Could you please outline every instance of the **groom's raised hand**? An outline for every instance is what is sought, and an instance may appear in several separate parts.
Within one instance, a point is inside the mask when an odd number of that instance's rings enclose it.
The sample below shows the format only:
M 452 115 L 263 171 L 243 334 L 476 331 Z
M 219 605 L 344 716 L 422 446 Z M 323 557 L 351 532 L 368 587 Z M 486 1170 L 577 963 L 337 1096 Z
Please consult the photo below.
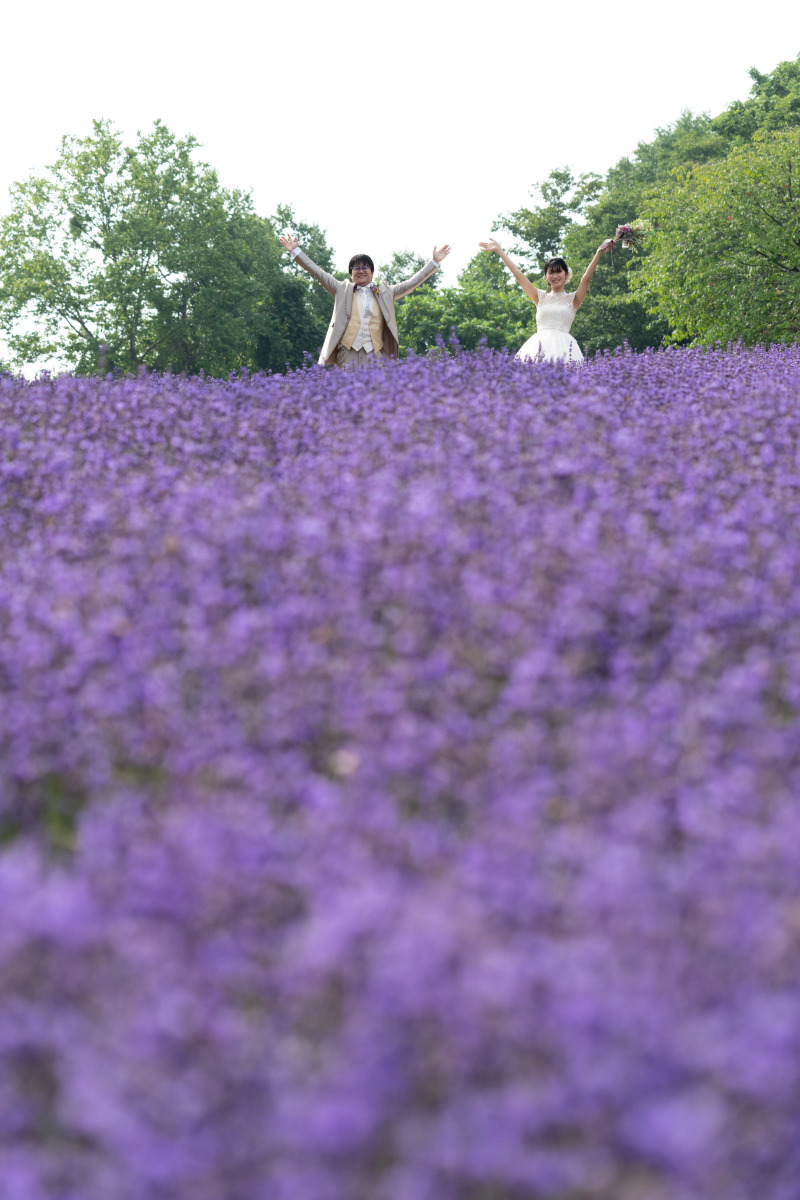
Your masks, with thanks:
M 432 255 L 432 259 L 439 265 L 450 252 L 451 247 L 446 244 L 440 249 L 434 248 Z
M 292 234 L 286 234 L 279 237 L 279 240 L 286 250 L 290 252 L 299 246 L 299 242 Z

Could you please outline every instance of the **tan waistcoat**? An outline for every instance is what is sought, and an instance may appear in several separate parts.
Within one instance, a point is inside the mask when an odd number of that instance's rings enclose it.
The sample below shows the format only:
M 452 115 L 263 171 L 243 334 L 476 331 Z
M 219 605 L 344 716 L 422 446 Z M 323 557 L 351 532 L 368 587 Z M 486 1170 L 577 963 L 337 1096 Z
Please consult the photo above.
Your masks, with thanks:
M 383 333 L 385 321 L 377 301 L 377 297 L 373 293 L 371 301 L 372 312 L 370 316 L 369 327 L 373 350 L 377 353 L 381 353 L 383 346 Z M 352 307 L 349 321 L 340 341 L 347 349 L 351 349 L 361 324 L 357 295 L 354 289 L 352 300 Z

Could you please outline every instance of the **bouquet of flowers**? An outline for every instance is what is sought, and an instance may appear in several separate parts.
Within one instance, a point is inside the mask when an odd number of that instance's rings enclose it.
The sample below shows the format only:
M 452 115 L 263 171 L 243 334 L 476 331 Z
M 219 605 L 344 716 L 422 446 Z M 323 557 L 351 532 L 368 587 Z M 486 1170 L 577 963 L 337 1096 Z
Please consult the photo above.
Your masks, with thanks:
M 617 227 L 613 240 L 616 241 L 620 240 L 623 248 L 630 248 L 638 251 L 644 238 L 644 232 L 640 225 L 622 224 Z
M 644 230 L 641 224 L 622 224 L 617 227 L 614 237 L 605 239 L 600 248 L 602 250 L 609 248 L 613 266 L 613 253 L 619 240 L 623 248 L 630 248 L 638 251 L 644 239 Z

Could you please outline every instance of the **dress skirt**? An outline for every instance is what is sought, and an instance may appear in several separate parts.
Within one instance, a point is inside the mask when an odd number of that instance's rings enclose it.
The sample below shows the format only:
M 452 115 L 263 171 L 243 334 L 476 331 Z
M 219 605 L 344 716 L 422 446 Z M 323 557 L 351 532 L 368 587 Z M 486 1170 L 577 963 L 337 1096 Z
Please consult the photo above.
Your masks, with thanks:
M 584 357 L 576 340 L 571 334 L 557 329 L 544 329 L 533 334 L 523 345 L 517 353 L 515 357 L 519 359 L 572 362 L 582 362 Z

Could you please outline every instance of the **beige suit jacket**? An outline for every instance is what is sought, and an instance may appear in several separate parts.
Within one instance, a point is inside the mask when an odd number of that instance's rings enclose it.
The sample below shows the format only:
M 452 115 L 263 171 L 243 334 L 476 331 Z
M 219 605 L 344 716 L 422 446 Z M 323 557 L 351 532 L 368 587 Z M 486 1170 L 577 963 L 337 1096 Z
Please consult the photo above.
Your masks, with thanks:
M 334 298 L 334 311 L 318 362 L 324 366 L 335 363 L 337 348 L 347 326 L 351 313 L 355 287 L 351 279 L 339 281 L 322 269 L 302 251 L 295 256 L 295 261 L 318 281 Z M 395 358 L 399 355 L 399 339 L 395 311 L 395 300 L 407 295 L 438 270 L 439 265 L 432 258 L 421 270 L 407 280 L 394 285 L 378 281 L 377 300 L 385 320 L 383 354 Z

